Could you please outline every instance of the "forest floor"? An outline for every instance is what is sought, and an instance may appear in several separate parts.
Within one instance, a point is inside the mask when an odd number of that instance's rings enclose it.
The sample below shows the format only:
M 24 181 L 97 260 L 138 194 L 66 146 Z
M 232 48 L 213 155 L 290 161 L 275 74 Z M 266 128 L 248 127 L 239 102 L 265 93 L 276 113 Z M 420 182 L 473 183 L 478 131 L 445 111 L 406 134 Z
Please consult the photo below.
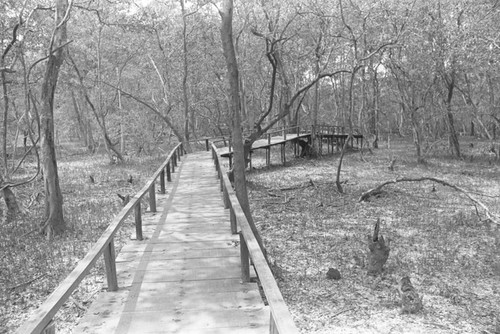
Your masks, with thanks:
M 299 328 L 304 333 L 500 333 L 500 299 L 500 227 L 486 219 L 483 210 L 454 189 L 430 182 L 406 182 L 384 187 L 382 193 L 364 202 L 358 202 L 362 193 L 386 181 L 402 177 L 430 177 L 439 178 L 468 191 L 496 214 L 500 214 L 500 164 L 488 143 L 466 137 L 461 139 L 464 160 L 448 158 L 446 148 L 435 146 L 424 164 L 417 164 L 411 141 L 399 140 L 369 152 L 351 151 L 345 157 L 341 177 L 345 194 L 336 191 L 335 178 L 339 155 L 335 154 L 317 159 L 296 159 L 286 163 L 286 167 L 278 166 L 279 151 L 271 153 L 276 165 L 266 168 L 264 157 L 260 152 L 253 155 L 253 169 L 247 176 L 254 219 L 264 240 L 279 286 Z M 367 276 L 366 264 L 369 237 L 378 218 L 381 219 L 381 234 L 390 241 L 390 254 L 383 273 L 377 276 Z M 410 276 L 415 289 L 423 299 L 423 309 L 415 314 L 402 313 L 397 290 L 401 277 Z M 328 268 L 337 268 L 341 274 L 341 280 L 327 279 Z M 393 158 L 397 159 L 392 172 L 388 167 Z
M 0 334 L 11 333 L 25 321 L 30 313 L 40 305 L 55 288 L 71 271 L 101 235 L 122 207 L 122 203 L 117 194 L 132 196 L 140 189 L 163 161 L 165 156 L 127 158 L 124 164 L 110 164 L 109 158 L 103 154 L 85 154 L 84 149 L 68 146 L 58 152 L 58 167 L 64 203 L 64 216 L 68 228 L 65 234 L 49 240 L 39 233 L 39 226 L 43 219 L 44 201 L 43 183 L 40 176 L 32 184 L 13 189 L 23 212 L 13 219 L 5 217 L 3 198 L 0 205 L 2 220 L 0 227 Z M 83 281 L 57 314 L 55 320 L 58 333 L 70 333 L 72 327 L 80 316 L 82 316 L 105 282 L 104 265 L 102 257 L 92 271 Z M 129 240 L 134 229 L 133 218 L 130 218 L 115 238 L 115 246 L 119 250 L 123 244 Z M 21 177 L 33 175 L 36 171 L 36 163 L 32 161 L 24 164 Z

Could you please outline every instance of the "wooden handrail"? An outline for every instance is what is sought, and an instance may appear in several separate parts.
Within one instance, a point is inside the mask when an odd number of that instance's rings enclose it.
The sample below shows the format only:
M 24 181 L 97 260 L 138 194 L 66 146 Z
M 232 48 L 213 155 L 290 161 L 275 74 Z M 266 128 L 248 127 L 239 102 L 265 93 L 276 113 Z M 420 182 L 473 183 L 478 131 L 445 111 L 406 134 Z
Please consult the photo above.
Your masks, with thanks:
M 60 308 L 78 286 L 83 279 L 94 265 L 101 254 L 104 254 L 106 267 L 106 272 L 109 292 L 118 290 L 116 272 L 114 242 L 114 236 L 123 224 L 130 213 L 135 210 L 136 214 L 136 230 L 138 239 L 142 240 L 142 228 L 140 224 L 140 210 L 135 209 L 140 207 L 141 200 L 147 192 L 150 196 L 150 208 L 156 208 L 156 202 L 151 205 L 155 198 L 154 194 L 151 196 L 156 180 L 160 177 L 164 177 L 164 171 L 166 167 L 168 175 L 170 175 L 170 167 L 173 167 L 184 153 L 182 143 L 179 143 L 169 154 L 166 159 L 141 190 L 134 195 L 126 206 L 117 214 L 108 227 L 83 259 L 79 261 L 74 270 L 65 278 L 45 301 L 16 332 L 20 334 L 36 334 L 43 333 L 46 327 L 52 323 L 52 319 Z
M 220 155 L 215 145 L 212 143 L 212 155 L 220 180 L 223 193 L 225 206 L 229 206 L 231 219 L 231 228 L 233 233 L 237 233 L 237 224 L 240 229 L 240 250 L 242 274 L 242 280 L 248 282 L 250 278 L 249 275 L 249 258 L 251 258 L 254 267 L 256 271 L 270 308 L 270 323 L 269 334 L 298 334 L 299 332 L 294 322 L 264 255 L 244 213 L 228 178 L 226 173 L 222 172 L 219 160 Z

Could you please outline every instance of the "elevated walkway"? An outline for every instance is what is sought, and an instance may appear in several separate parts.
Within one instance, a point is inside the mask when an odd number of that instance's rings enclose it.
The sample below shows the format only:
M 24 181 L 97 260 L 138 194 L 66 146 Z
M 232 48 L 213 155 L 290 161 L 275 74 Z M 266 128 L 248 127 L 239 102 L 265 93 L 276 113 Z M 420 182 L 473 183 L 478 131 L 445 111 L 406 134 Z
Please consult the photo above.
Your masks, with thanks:
M 119 290 L 115 292 L 102 291 L 72 333 L 114 333 L 118 334 L 153 333 L 203 333 L 207 334 L 218 333 L 244 334 L 269 333 L 270 323 L 268 306 L 264 305 L 256 283 L 242 283 L 240 258 L 239 237 L 231 234 L 229 211 L 225 210 L 210 151 L 191 154 L 180 164 L 171 188 L 167 189 L 167 195 L 157 195 L 157 212 L 143 215 L 144 241 L 130 241 L 118 254 L 116 266 Z

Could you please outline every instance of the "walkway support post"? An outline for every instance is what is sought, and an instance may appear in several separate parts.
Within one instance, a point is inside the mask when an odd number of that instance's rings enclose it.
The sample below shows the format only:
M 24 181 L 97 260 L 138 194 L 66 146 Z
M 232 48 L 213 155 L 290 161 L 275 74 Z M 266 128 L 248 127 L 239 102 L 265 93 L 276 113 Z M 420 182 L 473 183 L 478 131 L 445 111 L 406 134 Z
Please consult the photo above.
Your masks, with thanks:
M 165 169 L 163 169 L 160 174 L 160 192 L 161 194 L 165 194 L 166 193 L 165 180 Z
M 237 228 L 237 222 L 234 210 L 231 206 L 230 211 L 230 221 L 231 231 L 233 235 L 238 233 Z
M 240 240 L 240 246 L 241 268 L 241 278 L 243 282 L 249 282 L 250 280 L 250 271 L 249 252 L 243 234 L 240 232 L 239 236 Z
M 56 334 L 56 328 L 55 323 L 52 319 L 47 326 L 44 329 L 41 333 L 42 334 Z
M 170 161 L 169 161 L 166 166 L 167 180 L 167 182 L 172 182 L 171 173 Z
M 141 205 L 141 204 L 140 200 L 135 207 L 135 219 L 136 235 L 136 239 L 140 241 L 142 241 L 143 240 L 142 227 Z
M 224 209 L 229 209 L 230 205 L 228 195 L 229 197 L 227 189 L 224 187 L 222 187 L 223 195 Z
M 106 271 L 106 275 L 108 287 L 108 291 L 117 291 L 118 289 L 117 275 L 116 266 L 116 256 L 114 244 L 114 237 L 106 247 L 104 251 L 104 258 Z
M 157 211 L 156 204 L 155 184 L 154 182 L 153 182 L 150 187 L 149 190 L 149 202 L 150 210 L 151 212 L 155 212 Z

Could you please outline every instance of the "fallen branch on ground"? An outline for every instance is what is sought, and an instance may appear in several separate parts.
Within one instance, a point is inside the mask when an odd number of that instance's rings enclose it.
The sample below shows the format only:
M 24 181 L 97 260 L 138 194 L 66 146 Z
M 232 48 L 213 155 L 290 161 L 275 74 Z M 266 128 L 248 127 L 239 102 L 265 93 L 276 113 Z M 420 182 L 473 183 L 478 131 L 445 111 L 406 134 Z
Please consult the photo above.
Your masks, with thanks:
M 360 196 L 359 201 L 360 202 L 366 201 L 368 199 L 372 196 L 380 193 L 382 188 L 387 185 L 394 184 L 402 182 L 412 182 L 431 181 L 451 188 L 463 194 L 470 200 L 474 203 L 478 205 L 484 210 L 486 215 L 490 221 L 494 222 L 495 224 L 500 225 L 500 221 L 498 217 L 490 212 L 489 208 L 483 203 L 474 197 L 473 197 L 471 193 L 462 188 L 449 183 L 443 180 L 431 177 L 427 177 L 413 178 L 404 177 L 393 180 L 385 182 L 376 187 L 365 192 Z
M 36 277 L 25 282 L 23 282 L 14 286 L 9 287 L 8 289 L 10 290 L 14 290 L 18 288 L 23 287 L 28 285 L 45 276 L 46 276 L 46 273 L 44 273 L 37 276 Z
M 313 180 L 311 179 L 308 180 L 310 181 L 297 185 L 292 186 L 290 187 L 282 188 L 278 189 L 282 191 L 287 191 L 301 189 L 306 188 L 311 186 L 316 187 L 316 186 Z

